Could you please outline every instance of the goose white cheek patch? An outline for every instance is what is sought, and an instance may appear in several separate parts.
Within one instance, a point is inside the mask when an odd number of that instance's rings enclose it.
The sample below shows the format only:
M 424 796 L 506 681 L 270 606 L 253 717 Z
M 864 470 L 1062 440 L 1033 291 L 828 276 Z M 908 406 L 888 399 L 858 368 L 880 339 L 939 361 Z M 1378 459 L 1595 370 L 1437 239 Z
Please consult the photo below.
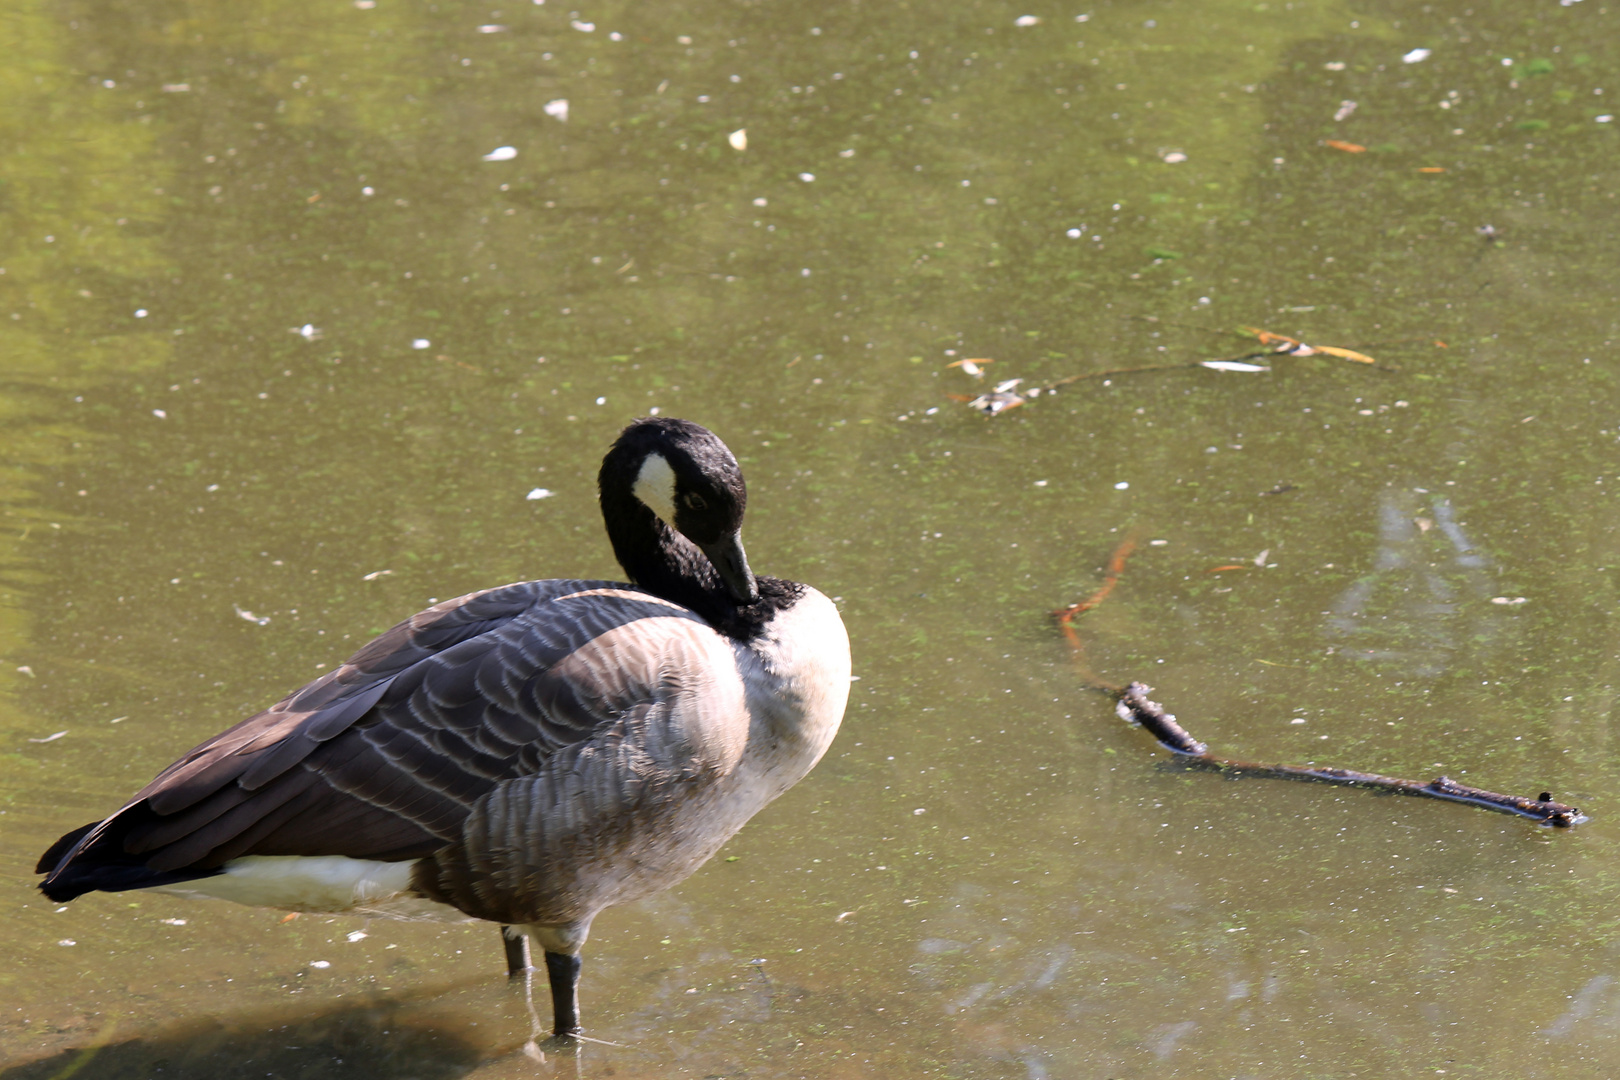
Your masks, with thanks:
M 675 517 L 674 503 L 676 482 L 673 470 L 666 458 L 654 452 L 645 459 L 632 488 L 634 495 L 650 508 L 664 521 L 672 525 Z

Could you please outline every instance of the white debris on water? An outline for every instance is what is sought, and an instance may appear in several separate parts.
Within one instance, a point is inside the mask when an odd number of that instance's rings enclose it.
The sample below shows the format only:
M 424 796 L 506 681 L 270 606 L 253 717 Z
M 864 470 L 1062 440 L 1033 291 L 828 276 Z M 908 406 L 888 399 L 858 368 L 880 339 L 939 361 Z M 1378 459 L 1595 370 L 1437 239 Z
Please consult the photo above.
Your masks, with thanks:
M 1272 370 L 1268 367 L 1233 361 L 1210 360 L 1200 362 L 1200 365 L 1212 370 L 1230 372 L 1266 372 Z
M 565 123 L 569 117 L 569 103 L 567 99 L 555 99 L 546 103 L 543 107 L 543 113 Z
M 552 497 L 557 493 L 549 489 L 540 487 L 537 487 L 529 491 L 525 498 L 529 501 L 536 501 Z
M 1408 64 L 1412 64 L 1421 62 L 1429 58 L 1432 54 L 1432 50 L 1425 48 L 1416 48 L 1404 54 L 1401 58 L 1402 62 Z
M 501 146 L 482 156 L 482 160 L 488 162 L 499 162 L 511 160 L 518 156 L 517 148 L 510 146 Z

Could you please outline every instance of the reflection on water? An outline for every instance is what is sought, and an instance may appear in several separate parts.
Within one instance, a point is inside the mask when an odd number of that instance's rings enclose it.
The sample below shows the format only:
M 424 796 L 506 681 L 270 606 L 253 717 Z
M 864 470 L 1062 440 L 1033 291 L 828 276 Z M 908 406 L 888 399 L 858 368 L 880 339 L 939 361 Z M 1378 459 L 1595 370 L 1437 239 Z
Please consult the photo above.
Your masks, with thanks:
M 1376 548 L 1371 557 L 1372 566 L 1334 601 L 1327 624 L 1342 644 L 1338 655 L 1382 662 L 1394 669 L 1416 677 L 1433 678 L 1443 674 L 1459 648 L 1488 645 L 1496 629 L 1485 603 L 1492 593 L 1487 560 L 1459 525 L 1451 499 L 1423 491 L 1389 488 L 1379 493 Z
M 1615 993 L 1615 976 L 1604 974 L 1593 977 L 1575 994 L 1568 1009 L 1539 1033 L 1550 1039 L 1563 1039 L 1569 1037 L 1580 1026 L 1587 1034 L 1601 1034 L 1611 1038 L 1620 1033 L 1620 996 Z

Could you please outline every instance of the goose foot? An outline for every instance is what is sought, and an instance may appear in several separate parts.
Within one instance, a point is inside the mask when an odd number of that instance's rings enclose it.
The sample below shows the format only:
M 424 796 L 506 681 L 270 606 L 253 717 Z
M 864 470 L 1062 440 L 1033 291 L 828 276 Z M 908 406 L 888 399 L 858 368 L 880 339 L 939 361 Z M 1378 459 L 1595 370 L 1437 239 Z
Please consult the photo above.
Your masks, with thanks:
M 532 970 L 528 937 L 520 931 L 515 931 L 512 926 L 502 925 L 501 930 L 509 978 L 516 978 Z
M 577 990 L 582 964 L 581 956 L 546 951 L 544 957 L 552 996 L 554 1015 L 554 1040 L 573 1040 L 580 1032 Z

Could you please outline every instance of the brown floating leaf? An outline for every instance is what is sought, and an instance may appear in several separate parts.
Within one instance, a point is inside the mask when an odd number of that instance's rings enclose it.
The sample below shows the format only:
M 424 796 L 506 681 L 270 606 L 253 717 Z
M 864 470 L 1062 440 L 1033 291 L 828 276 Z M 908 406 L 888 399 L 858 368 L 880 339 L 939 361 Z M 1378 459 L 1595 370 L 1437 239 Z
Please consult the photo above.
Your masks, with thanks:
M 975 378 L 981 378 L 986 374 L 982 366 L 995 363 L 994 359 L 977 358 L 973 359 L 961 359 L 950 362 L 945 366 L 960 368 L 963 373 Z
M 1276 351 L 1281 354 L 1303 357 L 1319 354 L 1325 354 L 1362 363 L 1373 364 L 1378 363 L 1374 358 L 1352 350 L 1323 345 L 1311 346 L 1297 339 L 1281 334 L 1254 327 L 1243 327 L 1245 331 L 1255 335 L 1261 344 L 1278 346 Z
M 1361 363 L 1372 364 L 1378 363 L 1375 359 L 1364 354 L 1346 349 L 1320 345 L 1314 347 L 1316 351 L 1322 353 Z

